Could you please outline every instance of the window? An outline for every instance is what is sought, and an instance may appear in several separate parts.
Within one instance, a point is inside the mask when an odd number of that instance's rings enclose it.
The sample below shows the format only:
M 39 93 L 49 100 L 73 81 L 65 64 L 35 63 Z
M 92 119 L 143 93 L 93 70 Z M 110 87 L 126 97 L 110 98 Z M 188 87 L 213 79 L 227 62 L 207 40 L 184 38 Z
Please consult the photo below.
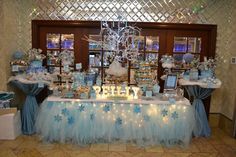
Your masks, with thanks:
M 74 54 L 74 34 L 67 34 L 51 33 L 47 33 L 46 36 L 46 42 L 47 62 L 46 64 L 49 72 L 52 73 L 59 75 L 65 73 L 67 70 L 67 68 L 63 68 L 63 66 L 61 60 L 60 61 L 59 57 L 62 51 L 70 53 L 72 53 L 73 56 Z M 74 62 L 69 65 L 69 67 L 72 71 L 73 70 L 74 64 Z M 58 82 L 59 82 L 63 81 L 59 76 L 58 78 Z M 67 51 L 64 50 L 69 50 Z
M 191 62 L 194 58 L 200 60 L 201 46 L 201 37 L 183 37 L 175 36 L 174 39 L 173 52 L 173 56 L 175 60 L 176 68 L 181 68 L 185 69 L 188 68 L 187 64 Z M 185 64 L 187 65 L 183 67 L 183 62 L 187 63 Z

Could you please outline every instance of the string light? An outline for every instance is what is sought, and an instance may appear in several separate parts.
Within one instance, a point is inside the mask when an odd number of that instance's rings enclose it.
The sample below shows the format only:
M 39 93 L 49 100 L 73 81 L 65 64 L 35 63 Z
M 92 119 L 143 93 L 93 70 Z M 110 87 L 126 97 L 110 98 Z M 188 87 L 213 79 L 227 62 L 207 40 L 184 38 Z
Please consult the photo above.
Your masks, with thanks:
M 189 114 L 183 114 L 190 106 L 178 104 L 178 105 L 174 104 L 170 105 L 171 104 L 165 105 L 158 105 L 152 104 L 148 105 L 138 104 L 127 104 L 123 103 L 119 104 L 119 103 L 114 104 L 108 103 L 92 103 L 87 105 L 84 104 L 76 105 L 76 109 L 79 105 L 80 107 L 85 106 L 84 110 L 79 112 L 79 116 L 90 123 L 98 123 L 104 125 L 109 125 L 109 127 L 120 127 L 128 130 L 131 126 L 135 130 L 147 126 L 159 125 L 157 126 L 162 127 L 169 125 L 173 125 L 176 120 L 180 118 L 178 121 L 182 120 L 186 121 L 187 118 L 189 118 Z M 67 109 L 73 110 L 73 105 L 67 103 L 63 105 L 69 108 Z M 62 117 L 62 121 L 67 121 L 67 117 L 65 115 L 61 115 Z M 103 107 L 106 107 L 109 106 L 109 111 L 105 112 Z M 135 107 L 139 108 L 144 107 L 138 112 L 136 112 Z M 64 107 L 60 107 L 60 111 L 64 109 Z M 91 119 L 91 115 L 93 115 L 93 119 Z M 98 120 L 100 116 L 100 121 Z
M 166 125 L 167 124 L 169 119 L 167 118 L 169 117 L 163 117 L 163 121 Z

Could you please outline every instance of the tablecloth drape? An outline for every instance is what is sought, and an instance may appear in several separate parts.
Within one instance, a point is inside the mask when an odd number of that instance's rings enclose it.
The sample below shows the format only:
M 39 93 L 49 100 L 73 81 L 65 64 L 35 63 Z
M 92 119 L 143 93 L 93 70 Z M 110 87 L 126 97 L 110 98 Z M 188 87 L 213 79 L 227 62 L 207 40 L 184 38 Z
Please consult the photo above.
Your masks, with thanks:
M 22 113 L 22 117 L 21 115 L 22 121 L 22 133 L 28 135 L 34 134 L 35 132 L 35 123 L 39 107 L 35 97 L 43 88 L 43 86 L 39 86 L 39 83 L 24 83 L 17 80 L 13 80 L 9 82 L 24 92 L 25 95 L 26 93 L 26 99 L 23 106 Z
M 194 106 L 195 110 L 195 116 L 196 124 L 194 130 L 194 135 L 197 136 L 202 136 L 209 137 L 211 133 L 211 130 L 209 126 L 207 117 L 203 102 L 203 98 L 204 99 L 210 96 L 214 89 L 210 88 L 203 88 L 197 85 L 189 85 L 183 87 L 187 90 L 188 94 L 191 98 L 192 95 L 194 99 L 192 105 Z
M 160 144 L 167 146 L 179 145 L 180 146 L 188 146 L 191 140 L 194 126 L 195 125 L 194 112 L 194 108 L 187 99 L 183 99 L 171 104 L 169 101 L 153 100 L 117 100 L 75 99 L 68 99 L 49 97 L 40 105 L 39 113 L 36 122 L 36 128 L 37 132 L 41 137 L 44 140 L 48 142 L 72 142 L 80 145 L 84 145 L 101 142 L 106 142 L 110 143 L 119 141 L 121 142 L 128 143 L 133 142 L 140 146 L 147 146 Z

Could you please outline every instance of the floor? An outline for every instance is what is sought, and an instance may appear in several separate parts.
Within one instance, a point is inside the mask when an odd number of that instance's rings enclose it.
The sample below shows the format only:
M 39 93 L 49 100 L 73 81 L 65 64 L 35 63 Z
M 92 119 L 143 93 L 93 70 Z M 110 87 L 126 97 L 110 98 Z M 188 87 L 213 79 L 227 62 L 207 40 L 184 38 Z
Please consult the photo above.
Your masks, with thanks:
M 120 143 L 112 144 L 93 144 L 90 146 L 85 147 L 81 147 L 77 145 L 67 144 L 57 144 L 59 143 L 50 144 L 41 142 L 37 136 L 27 136 L 23 135 L 19 136 L 16 140 L 6 141 L 8 140 L 0 140 L 0 157 L 232 157 L 236 156 L 236 139 L 232 138 L 219 129 L 217 128 L 212 128 L 212 136 L 209 138 L 194 138 L 191 143 L 189 147 L 184 149 L 178 147 L 168 148 L 160 146 L 156 146 L 145 148 L 140 148 L 133 145 L 119 144 Z

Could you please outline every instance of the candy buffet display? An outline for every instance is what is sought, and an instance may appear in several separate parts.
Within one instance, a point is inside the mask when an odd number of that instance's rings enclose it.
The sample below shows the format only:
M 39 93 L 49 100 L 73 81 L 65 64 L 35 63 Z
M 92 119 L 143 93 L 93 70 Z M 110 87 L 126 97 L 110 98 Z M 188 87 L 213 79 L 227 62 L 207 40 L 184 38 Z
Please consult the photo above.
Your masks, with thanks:
M 139 63 L 139 67 L 136 71 L 135 74 L 135 78 L 138 88 L 139 86 L 142 90 L 143 95 L 150 97 L 152 97 L 153 93 L 158 93 L 159 91 L 157 85 L 158 87 L 156 76 L 157 78 L 155 70 L 152 69 L 150 63 L 145 61 Z
M 138 94 L 139 88 L 137 87 L 128 87 L 127 85 L 123 84 L 112 84 L 102 85 L 101 82 L 100 76 L 96 76 L 96 74 L 95 73 L 87 72 L 72 72 L 70 78 L 68 75 L 68 79 L 65 84 L 63 84 L 59 86 L 54 86 L 53 88 L 53 92 L 54 96 L 57 96 L 65 98 L 69 98 L 88 99 L 114 99 L 118 100 L 129 99 L 138 99 Z
M 149 63 L 147 62 L 142 62 L 139 64 L 139 68 L 137 71 L 136 69 L 135 78 L 138 85 L 144 87 L 142 86 L 150 87 L 152 86 L 154 78 L 155 78 L 155 75 L 153 75 L 151 67 Z
M 212 59 L 212 58 L 207 59 L 207 57 L 204 57 L 204 60 L 205 61 L 192 64 L 193 66 L 188 70 L 183 73 L 183 79 L 191 81 L 196 81 L 204 83 L 209 85 L 210 86 L 215 85 L 219 82 L 215 75 L 215 69 L 217 64 L 215 63 L 217 62 L 216 59 Z
M 49 68 L 44 68 L 41 63 L 45 57 L 40 49 L 33 49 L 28 52 L 26 65 L 28 65 L 24 73 L 14 77 L 17 81 L 22 79 L 24 83 L 31 82 L 36 82 L 36 90 L 38 84 L 42 90 L 40 83 L 46 83 L 52 91 L 52 95 L 47 98 L 41 106 L 37 123 L 31 130 L 23 132 L 26 134 L 34 134 L 36 125 L 38 133 L 49 139 L 57 141 L 64 135 L 60 134 L 57 138 L 51 138 L 52 134 L 55 130 L 63 134 L 64 128 L 80 129 L 82 125 L 88 127 L 77 134 L 69 133 L 69 140 L 84 138 L 88 141 L 75 141 L 81 144 L 88 144 L 99 139 L 84 135 L 87 129 L 90 135 L 94 135 L 100 139 L 108 135 L 113 138 L 105 141 L 113 141 L 113 139 L 125 137 L 124 141 L 135 140 L 143 145 L 150 141 L 154 144 L 164 144 L 171 145 L 176 142 L 181 142 L 185 145 L 188 144 L 193 134 L 195 125 L 195 109 L 186 98 L 183 97 L 183 90 L 176 87 L 179 76 L 174 74 L 173 70 L 176 66 L 173 56 L 169 55 L 162 55 L 161 62 L 166 74 L 166 82 L 168 82 L 168 76 L 172 75 L 172 78 L 167 85 L 172 88 L 167 89 L 165 85 L 164 93 L 160 93 L 160 87 L 158 83 L 157 69 L 158 65 L 158 56 L 152 60 L 146 60 L 145 51 L 142 59 L 138 60 L 137 57 L 138 52 L 135 46 L 132 33 L 139 30 L 133 27 L 123 28 L 116 33 L 105 25 L 103 31 L 110 35 L 105 36 L 104 48 L 115 51 L 112 61 L 104 66 L 92 67 L 98 69 L 99 74 L 94 71 L 91 66 L 83 65 L 80 63 L 74 63 L 74 52 L 66 50 L 55 53 L 48 53 L 47 60 L 48 67 L 60 66 L 60 73 L 57 73 L 61 80 L 57 82 L 53 79 L 51 74 L 55 74 L 55 71 L 48 73 Z M 191 54 L 186 54 L 183 58 L 182 65 L 188 68 L 181 77 L 192 81 L 196 81 L 200 80 L 205 83 L 216 84 L 214 72 L 215 68 L 215 62 L 211 59 L 206 59 L 201 63 L 196 62 Z M 105 127 L 104 132 L 97 132 L 89 127 L 97 128 L 100 124 L 105 125 L 109 124 L 113 127 Z M 135 82 L 131 84 L 129 70 L 135 71 L 134 78 Z M 45 108 L 49 111 L 48 115 L 49 119 L 45 119 L 42 112 Z M 26 92 L 28 98 L 32 98 L 32 93 Z M 83 71 L 82 66 L 86 68 L 92 68 L 87 71 Z M 130 138 L 132 133 L 138 133 L 135 137 Z M 19 60 L 13 63 L 24 63 L 16 57 Z M 49 101 L 52 98 L 60 101 Z M 44 131 L 48 128 L 51 129 L 50 132 Z M 112 113 L 112 118 L 109 120 L 110 113 Z M 34 92 L 34 97 L 39 93 Z M 158 134 L 160 129 L 163 134 Z M 28 101 L 28 107 L 32 102 Z M 50 127 L 42 127 L 47 124 Z M 123 137 L 122 133 L 128 134 Z M 133 42 L 131 47 L 129 41 Z M 37 102 L 34 107 L 38 107 Z M 173 129 L 174 132 L 168 131 Z
M 12 61 L 10 62 L 12 74 L 15 75 L 23 73 L 26 69 L 28 65 L 28 63 L 26 59 L 26 54 L 20 51 L 15 52 L 12 56 Z
M 113 53 L 113 60 L 107 69 L 104 69 L 105 73 L 105 82 L 102 83 L 101 76 L 96 73 L 92 70 L 86 72 L 81 70 L 82 68 L 82 64 L 76 64 L 76 71 L 71 70 L 70 66 L 74 64 L 74 55 L 73 51 L 65 50 L 61 52 L 51 53 L 47 57 L 47 61 L 50 61 L 50 65 L 56 65 L 60 63 L 62 67 L 62 72 L 55 74 L 63 80 L 60 84 L 53 83 L 56 79 L 52 77 L 55 72 L 48 74 L 47 69 L 42 66 L 42 62 L 45 57 L 42 53 L 42 50 L 33 48 L 25 54 L 20 52 L 15 52 L 11 65 L 16 65 L 16 63 L 20 63 L 23 65 L 28 65 L 22 73 L 18 73 L 14 78 L 19 80 L 41 82 L 47 82 L 50 86 L 49 90 L 52 90 L 54 95 L 66 98 L 74 98 L 87 99 L 91 98 L 110 99 L 136 99 L 144 97 L 150 97 L 156 96 L 160 90 L 157 80 L 156 71 L 152 67 L 154 63 L 150 63 L 149 61 L 143 61 L 129 58 L 125 55 L 121 55 L 117 53 Z M 214 59 L 204 59 L 204 62 L 200 62 L 194 58 L 191 54 L 184 55 L 182 64 L 189 67 L 190 69 L 185 71 L 181 77 L 190 81 L 195 81 L 199 80 L 209 84 L 215 84 L 216 82 L 214 70 L 216 65 Z M 127 77 L 128 69 L 123 64 L 121 58 L 131 59 L 133 63 L 137 64 L 134 76 L 136 82 L 136 86 L 130 87 L 128 86 Z M 169 55 L 162 55 L 161 61 L 163 69 L 166 69 L 165 76 L 172 73 L 172 69 L 175 68 L 175 64 L 173 56 Z M 121 29 L 119 34 L 120 38 L 115 38 L 116 34 L 105 23 L 104 29 L 113 33 L 110 37 L 111 41 L 118 42 L 119 44 L 128 42 L 125 35 Z M 107 39 L 106 46 L 110 48 L 116 43 L 109 43 Z M 137 31 L 138 29 L 131 27 L 124 28 L 127 33 L 129 29 Z M 127 34 L 126 34 L 128 39 L 133 38 Z M 58 60 L 54 60 L 57 56 Z M 114 39 L 119 39 L 119 42 Z M 124 53 L 126 53 L 124 48 Z
M 49 73 L 48 73 L 46 68 L 42 66 L 43 59 L 47 58 L 46 57 L 46 56 L 42 54 L 42 50 L 41 49 L 31 48 L 27 53 L 19 52 L 14 53 L 13 57 L 13 61 L 11 63 L 13 76 L 9 78 L 9 82 L 13 80 L 18 80 L 22 82 L 27 83 L 40 82 L 48 84 L 52 84 L 53 80 L 53 79 Z

